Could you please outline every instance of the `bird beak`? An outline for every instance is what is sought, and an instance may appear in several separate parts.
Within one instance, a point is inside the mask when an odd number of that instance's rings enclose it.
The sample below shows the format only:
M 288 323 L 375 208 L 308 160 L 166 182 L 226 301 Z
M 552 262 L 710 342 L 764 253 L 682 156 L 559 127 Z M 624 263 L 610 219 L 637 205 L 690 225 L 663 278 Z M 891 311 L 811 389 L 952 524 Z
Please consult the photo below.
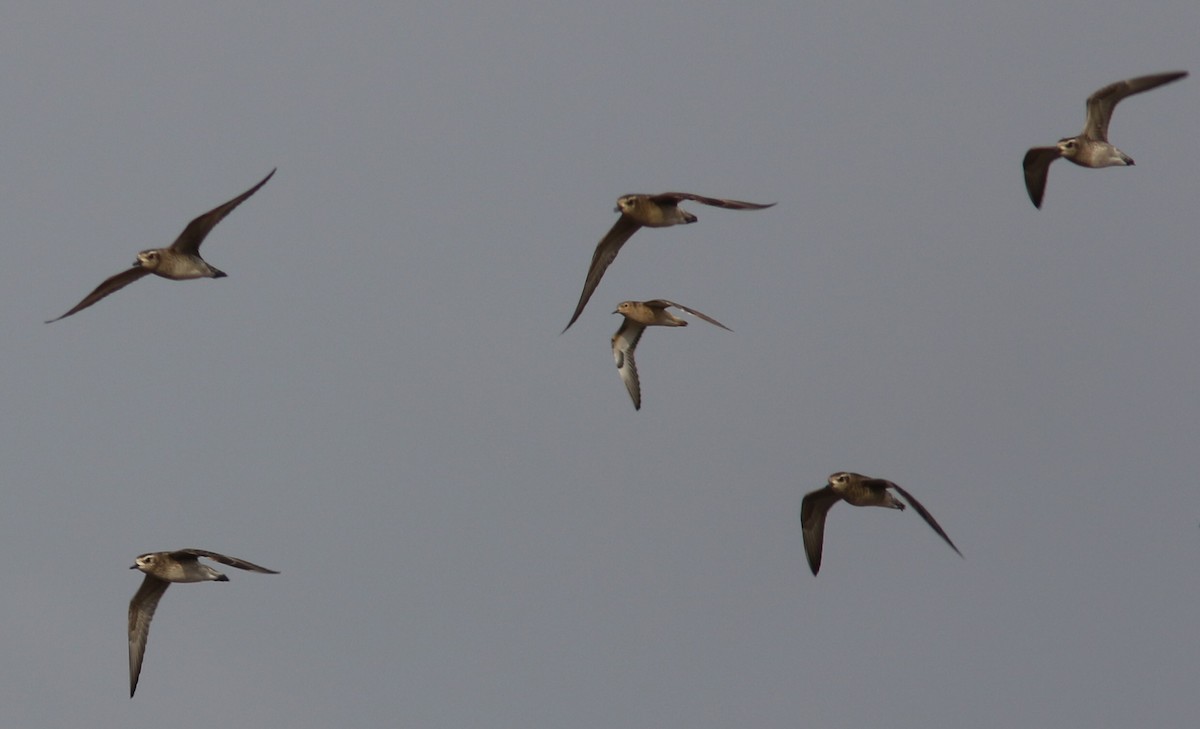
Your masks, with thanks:
M 614 311 L 610 313 L 615 314 L 619 313 L 619 310 L 614 310 Z
M 620 213 L 621 211 L 622 210 L 618 207 L 614 207 L 613 212 L 616 213 Z
M 129 566 L 129 569 L 136 569 L 137 567 L 137 565 L 136 564 Z

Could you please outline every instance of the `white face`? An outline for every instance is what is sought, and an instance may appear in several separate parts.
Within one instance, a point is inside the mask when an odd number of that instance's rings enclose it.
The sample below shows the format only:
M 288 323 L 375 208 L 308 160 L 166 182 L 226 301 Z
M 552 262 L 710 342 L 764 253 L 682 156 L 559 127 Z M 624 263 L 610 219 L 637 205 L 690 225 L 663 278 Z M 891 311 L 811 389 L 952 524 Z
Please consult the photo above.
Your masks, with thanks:
M 828 482 L 832 485 L 845 485 L 849 480 L 849 474 L 846 472 L 838 472 L 830 475 L 828 478 Z
M 632 195 L 627 195 L 618 199 L 617 204 L 617 208 L 618 212 L 627 214 L 632 212 L 634 210 L 637 197 Z
M 153 567 L 157 560 L 156 554 L 145 554 L 137 557 L 135 561 L 135 565 L 138 569 L 145 570 Z
M 1078 141 L 1074 138 L 1060 140 L 1057 145 L 1061 155 L 1070 158 L 1076 156 L 1078 149 Z
M 151 249 L 138 253 L 135 263 L 149 270 L 154 270 L 158 267 L 160 256 L 159 251 Z

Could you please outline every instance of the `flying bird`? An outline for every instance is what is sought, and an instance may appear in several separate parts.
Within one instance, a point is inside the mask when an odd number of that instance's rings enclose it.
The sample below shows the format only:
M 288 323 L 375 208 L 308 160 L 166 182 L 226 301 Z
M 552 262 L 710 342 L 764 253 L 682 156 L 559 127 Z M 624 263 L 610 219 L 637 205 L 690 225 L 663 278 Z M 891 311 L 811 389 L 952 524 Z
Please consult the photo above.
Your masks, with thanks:
M 829 476 L 827 486 L 804 495 L 800 513 L 804 545 L 808 561 L 813 574 L 817 574 L 821 566 L 824 527 L 828 511 L 840 500 L 855 506 L 877 506 L 901 510 L 906 508 L 904 503 L 892 496 L 888 489 L 893 489 L 905 498 L 929 525 L 962 558 L 961 553 L 929 512 L 910 494 L 895 483 L 848 472 L 838 472 Z
M 266 183 L 276 173 L 274 168 L 265 178 L 253 187 L 235 198 L 192 220 L 169 247 L 140 251 L 131 267 L 107 279 L 75 306 L 60 317 L 44 322 L 51 323 L 72 315 L 94 304 L 105 297 L 149 274 L 153 274 L 172 280 L 184 280 L 204 277 L 213 278 L 224 277 L 228 275 L 204 261 L 199 254 L 199 247 L 211 230 L 225 217 Z
M 1079 135 L 1061 139 L 1054 147 L 1035 147 L 1028 150 L 1023 161 L 1025 182 L 1031 201 L 1040 210 L 1044 194 L 1050 164 L 1060 157 L 1084 167 L 1097 168 L 1134 165 L 1133 159 L 1108 142 L 1108 128 L 1115 106 L 1126 97 L 1146 91 L 1187 76 L 1188 71 L 1176 71 L 1139 77 L 1113 83 L 1094 92 L 1087 100 L 1087 114 L 1085 127 Z
M 228 581 L 228 577 L 208 565 L 198 561 L 198 557 L 205 557 L 224 564 L 245 570 L 267 574 L 278 574 L 278 572 L 241 560 L 206 550 L 188 549 L 148 553 L 138 556 L 130 569 L 139 569 L 146 575 L 139 589 L 130 602 L 128 616 L 129 663 L 130 675 L 130 695 L 132 699 L 136 689 L 141 669 L 150 624 L 160 599 L 171 582 L 180 583 L 211 581 Z
M 621 302 L 613 313 L 620 313 L 625 318 L 611 340 L 614 359 L 621 377 L 632 399 L 635 409 L 640 410 L 641 402 L 640 382 L 634 358 L 634 351 L 644 331 L 647 326 L 659 326 L 678 327 L 687 326 L 688 322 L 673 315 L 666 308 L 673 307 L 698 317 L 721 328 L 733 331 L 716 320 L 698 311 L 664 299 Z
M 640 194 L 629 194 L 620 197 L 614 210 L 620 217 L 596 247 L 587 274 L 582 292 L 574 313 L 564 332 L 577 320 L 596 288 L 602 276 L 626 241 L 641 227 L 666 227 L 697 222 L 696 216 L 677 205 L 686 199 L 711 206 L 737 210 L 756 210 L 771 207 L 776 203 L 762 204 L 734 200 L 710 198 L 688 193 L 668 192 L 654 195 Z

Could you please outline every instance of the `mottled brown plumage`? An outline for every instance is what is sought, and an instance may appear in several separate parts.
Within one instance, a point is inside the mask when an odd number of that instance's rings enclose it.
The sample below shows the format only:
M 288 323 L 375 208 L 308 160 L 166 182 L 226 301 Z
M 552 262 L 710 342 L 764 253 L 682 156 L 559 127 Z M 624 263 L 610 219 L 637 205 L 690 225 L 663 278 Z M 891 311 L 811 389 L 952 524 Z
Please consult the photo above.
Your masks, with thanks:
M 279 573 L 246 561 L 206 550 L 189 548 L 180 550 L 149 553 L 138 556 L 130 569 L 137 569 L 145 573 L 145 578 L 129 604 L 128 617 L 129 662 L 130 676 L 130 697 L 134 696 L 140 675 L 150 624 L 160 599 L 171 582 L 181 583 L 211 581 L 228 581 L 228 577 L 206 564 L 199 562 L 198 558 L 203 557 L 244 570 L 268 574 Z
M 1116 104 L 1126 97 L 1146 91 L 1187 76 L 1187 71 L 1176 71 L 1139 77 L 1113 83 L 1094 92 L 1087 100 L 1087 116 L 1084 129 L 1078 136 L 1061 139 L 1054 147 L 1036 147 L 1028 150 L 1023 160 L 1024 176 L 1028 194 L 1035 207 L 1041 208 L 1050 164 L 1060 157 L 1084 167 L 1093 168 L 1134 165 L 1133 159 L 1107 141 L 1108 127 Z
M 219 278 L 228 275 L 205 262 L 199 255 L 199 247 L 210 231 L 228 214 L 265 184 L 275 173 L 274 168 L 265 178 L 253 187 L 235 198 L 192 220 L 170 247 L 140 251 L 131 268 L 109 277 L 75 306 L 60 317 L 44 322 L 51 323 L 70 316 L 92 305 L 111 294 L 151 273 L 172 280 L 184 280 L 204 277 Z
M 823 533 L 827 514 L 830 508 L 840 500 L 855 506 L 877 506 L 901 510 L 905 509 L 904 503 L 894 497 L 888 490 L 893 489 L 904 497 L 922 517 L 946 542 L 961 557 L 961 553 L 929 512 L 910 494 L 895 483 L 848 472 L 837 472 L 829 476 L 827 486 L 803 496 L 800 515 L 805 549 L 811 570 L 815 576 L 821 567 L 823 544 Z
M 696 216 L 677 206 L 686 199 L 711 206 L 737 210 L 756 210 L 770 207 L 776 204 L 760 204 L 735 200 L 710 198 L 688 193 L 668 192 L 655 195 L 641 194 L 629 194 L 619 198 L 614 212 L 620 213 L 620 217 L 596 247 L 587 274 L 578 304 L 564 332 L 577 320 L 599 283 L 602 276 L 626 241 L 641 227 L 665 227 L 696 222 Z
M 675 307 L 724 329 L 733 331 L 716 320 L 698 311 L 664 299 L 621 302 L 613 313 L 620 313 L 625 318 L 611 340 L 613 355 L 620 375 L 637 410 L 640 410 L 641 402 L 640 382 L 634 358 L 634 351 L 646 327 L 653 326 L 682 327 L 689 323 L 666 311 L 667 307 Z

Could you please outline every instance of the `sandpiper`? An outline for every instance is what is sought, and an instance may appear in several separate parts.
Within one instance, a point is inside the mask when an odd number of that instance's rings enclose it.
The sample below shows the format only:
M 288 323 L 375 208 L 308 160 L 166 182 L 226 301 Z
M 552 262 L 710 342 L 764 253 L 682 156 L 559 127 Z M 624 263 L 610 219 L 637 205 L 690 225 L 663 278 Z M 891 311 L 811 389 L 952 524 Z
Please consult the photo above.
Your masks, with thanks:
M 641 402 L 640 382 L 634 358 L 634 350 L 647 326 L 687 327 L 688 322 L 675 316 L 667 311 L 667 307 L 673 307 L 698 317 L 721 328 L 733 331 L 716 320 L 696 310 L 665 299 L 621 302 L 613 313 L 620 313 L 625 318 L 611 340 L 613 355 L 620 375 L 632 399 L 635 409 L 640 410 Z
M 267 574 L 279 573 L 246 561 L 206 550 L 189 548 L 180 550 L 148 553 L 138 556 L 130 569 L 138 569 L 145 573 L 145 578 L 129 605 L 128 627 L 130 683 L 130 695 L 132 699 L 137 686 L 150 624 L 160 599 L 171 582 L 181 583 L 211 581 L 228 581 L 228 577 L 208 565 L 197 561 L 200 556 L 241 569 Z
M 140 251 L 131 268 L 109 277 L 74 307 L 60 317 L 45 322 L 51 323 L 75 314 L 146 275 L 153 274 L 172 280 L 184 280 L 204 277 L 219 278 L 228 275 L 204 261 L 199 254 L 199 247 L 210 231 L 228 214 L 265 184 L 275 173 L 274 168 L 265 178 L 253 187 L 235 198 L 192 220 L 169 247 Z
M 855 506 L 877 506 L 901 510 L 905 509 L 905 504 L 893 496 L 887 489 L 893 489 L 903 496 L 923 518 L 961 558 L 961 553 L 928 511 L 910 494 L 895 483 L 848 472 L 838 472 L 829 476 L 827 485 L 804 496 L 801 507 L 801 518 L 804 546 L 812 573 L 816 576 L 821 565 L 825 520 L 829 509 L 840 500 Z
M 1030 198 L 1037 209 L 1041 207 L 1050 164 L 1061 157 L 1083 167 L 1096 168 L 1134 165 L 1133 159 L 1107 141 L 1107 131 L 1116 104 L 1126 97 L 1146 91 L 1187 76 L 1188 71 L 1176 71 L 1139 77 L 1113 83 L 1094 92 L 1087 100 L 1087 115 L 1084 129 L 1079 135 L 1061 139 L 1054 147 L 1036 147 L 1028 150 L 1023 161 L 1025 181 Z
M 654 195 L 642 194 L 629 194 L 620 197 L 614 210 L 620 217 L 596 247 L 589 267 L 578 305 L 563 333 L 577 320 L 596 288 L 607 267 L 612 263 L 623 244 L 641 227 L 665 227 L 696 222 L 696 216 L 677 205 L 685 199 L 716 207 L 739 210 L 756 210 L 771 207 L 776 203 L 760 204 L 735 200 L 710 198 L 688 193 L 668 192 Z

